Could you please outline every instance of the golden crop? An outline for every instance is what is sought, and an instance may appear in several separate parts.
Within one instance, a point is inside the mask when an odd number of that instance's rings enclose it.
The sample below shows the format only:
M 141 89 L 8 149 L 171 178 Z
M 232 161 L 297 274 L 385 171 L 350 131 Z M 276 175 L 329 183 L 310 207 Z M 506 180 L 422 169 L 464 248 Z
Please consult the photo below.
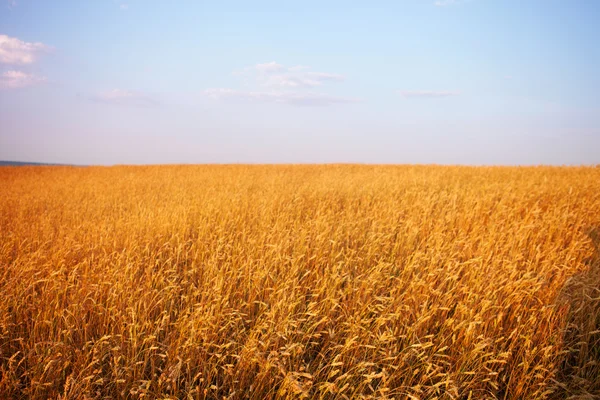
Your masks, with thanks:
M 324 166 L 179 166 L 88 168 L 52 167 L 0 168 L 0 398 L 122 398 L 239 399 L 298 398 L 497 399 L 592 398 L 600 393 L 600 168 L 514 168 L 328 165 Z

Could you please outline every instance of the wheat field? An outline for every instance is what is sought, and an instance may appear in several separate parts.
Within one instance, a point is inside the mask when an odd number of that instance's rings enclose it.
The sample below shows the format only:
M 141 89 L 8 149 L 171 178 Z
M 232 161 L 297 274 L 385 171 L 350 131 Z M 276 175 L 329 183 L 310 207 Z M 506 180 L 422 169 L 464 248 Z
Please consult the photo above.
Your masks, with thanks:
M 600 393 L 600 167 L 469 167 L 339 165 L 222 166 L 0 167 L 0 398 L 119 399 L 261 399 L 282 398 L 349 399 L 592 399 Z

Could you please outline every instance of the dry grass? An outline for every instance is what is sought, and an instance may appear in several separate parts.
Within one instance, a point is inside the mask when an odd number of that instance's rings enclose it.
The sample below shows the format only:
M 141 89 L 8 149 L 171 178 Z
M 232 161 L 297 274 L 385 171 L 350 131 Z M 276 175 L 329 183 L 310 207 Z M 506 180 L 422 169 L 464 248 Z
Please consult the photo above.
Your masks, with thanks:
M 590 398 L 600 394 L 600 256 L 597 249 L 600 223 L 600 168 L 492 168 L 330 165 L 326 166 L 177 166 L 95 168 L 31 167 L 0 168 L 0 398 L 253 398 L 300 398 L 497 399 Z

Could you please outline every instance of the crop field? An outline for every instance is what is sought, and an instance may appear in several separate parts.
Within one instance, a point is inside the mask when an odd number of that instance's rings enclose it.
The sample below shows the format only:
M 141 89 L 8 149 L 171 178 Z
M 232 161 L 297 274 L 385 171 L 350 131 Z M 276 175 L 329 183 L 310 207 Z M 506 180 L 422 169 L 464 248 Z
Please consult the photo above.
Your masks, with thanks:
M 335 165 L 221 166 L 0 167 L 0 398 L 121 399 L 268 399 L 282 398 L 341 399 L 593 399 L 600 394 L 600 167 L 466 167 Z

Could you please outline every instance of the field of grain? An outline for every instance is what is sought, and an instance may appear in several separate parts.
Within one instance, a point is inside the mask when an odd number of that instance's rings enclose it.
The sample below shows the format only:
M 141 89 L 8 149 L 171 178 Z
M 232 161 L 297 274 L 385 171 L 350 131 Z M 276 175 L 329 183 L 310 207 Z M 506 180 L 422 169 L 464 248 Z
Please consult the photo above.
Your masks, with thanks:
M 593 398 L 600 393 L 600 168 L 476 168 L 463 167 L 326 165 L 322 166 L 236 166 L 70 167 L 0 167 L 0 398 L 91 398 L 268 399 L 272 398 L 523 399 Z

